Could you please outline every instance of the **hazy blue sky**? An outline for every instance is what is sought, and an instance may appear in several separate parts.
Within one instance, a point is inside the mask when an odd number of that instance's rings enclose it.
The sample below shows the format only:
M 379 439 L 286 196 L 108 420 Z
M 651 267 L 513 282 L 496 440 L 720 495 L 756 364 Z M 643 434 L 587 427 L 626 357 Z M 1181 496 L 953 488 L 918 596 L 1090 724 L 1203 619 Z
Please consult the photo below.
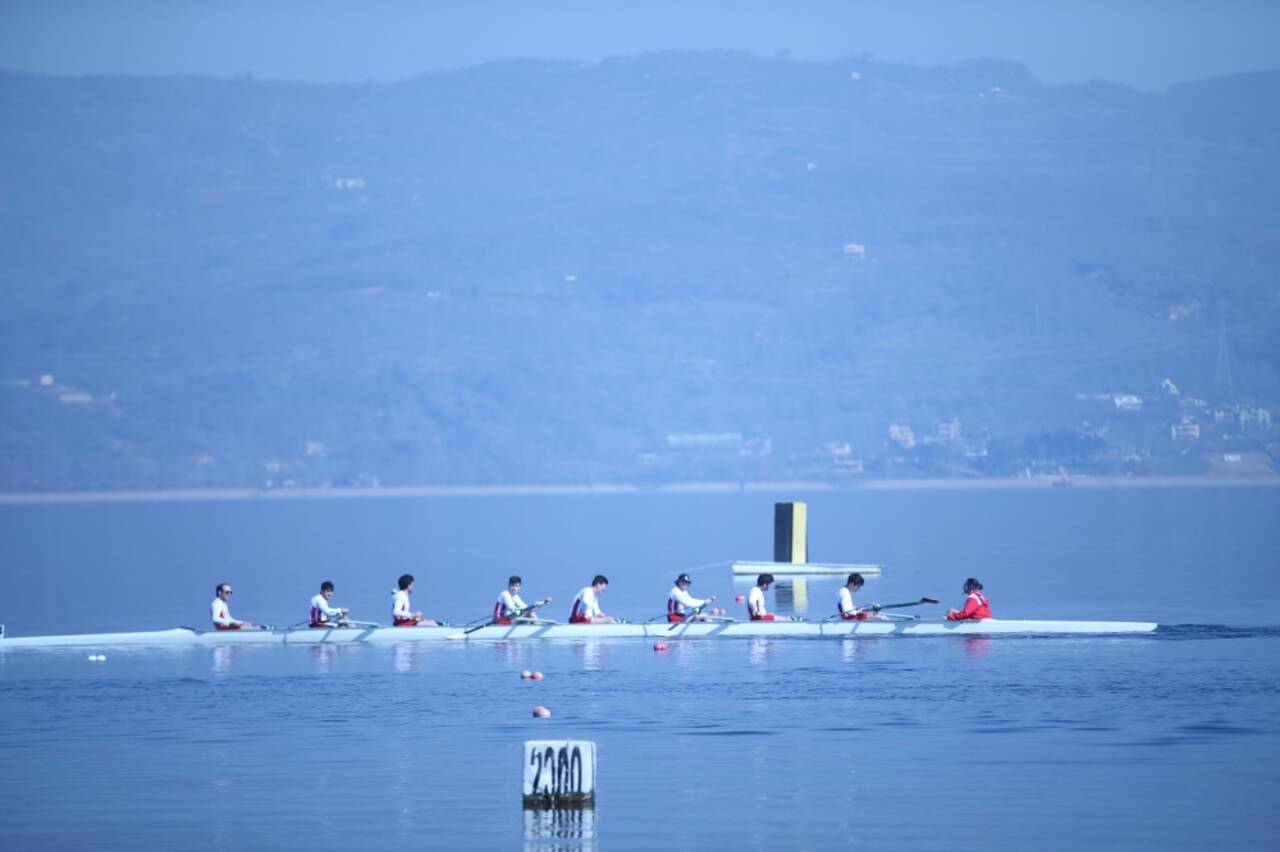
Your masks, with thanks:
M 523 57 L 585 60 L 672 48 L 731 48 L 768 55 L 787 49 L 795 59 L 828 59 L 866 53 L 878 59 L 930 65 L 977 57 L 1007 58 L 1023 62 L 1043 81 L 1064 82 L 1104 79 L 1150 89 L 1226 73 L 1280 67 L 1280 0 L 877 0 L 646 0 L 642 3 L 577 0 L 472 0 L 468 2 L 293 0 L 0 0 L 0 69 L 61 74 L 253 74 L 261 78 L 325 81 L 392 80 L 494 60 Z

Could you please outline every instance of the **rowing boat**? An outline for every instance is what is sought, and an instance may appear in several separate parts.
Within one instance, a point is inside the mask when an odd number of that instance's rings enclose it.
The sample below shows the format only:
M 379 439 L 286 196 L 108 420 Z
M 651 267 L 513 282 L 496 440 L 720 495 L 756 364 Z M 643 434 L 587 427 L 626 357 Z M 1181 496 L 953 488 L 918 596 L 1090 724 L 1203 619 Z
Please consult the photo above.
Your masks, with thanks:
M 954 622 L 919 620 L 834 622 L 744 622 L 740 621 L 665 623 L 491 625 L 467 632 L 457 626 L 403 627 L 300 628 L 232 631 L 204 631 L 185 627 L 155 631 L 0 638 L 0 651 L 23 648 L 202 645 L 259 645 L 378 644 L 430 641 L 480 641 L 558 639 L 632 639 L 643 638 L 680 639 L 787 638 L 833 638 L 893 636 L 1134 634 L 1154 632 L 1158 624 L 1142 622 L 989 619 L 981 621 Z

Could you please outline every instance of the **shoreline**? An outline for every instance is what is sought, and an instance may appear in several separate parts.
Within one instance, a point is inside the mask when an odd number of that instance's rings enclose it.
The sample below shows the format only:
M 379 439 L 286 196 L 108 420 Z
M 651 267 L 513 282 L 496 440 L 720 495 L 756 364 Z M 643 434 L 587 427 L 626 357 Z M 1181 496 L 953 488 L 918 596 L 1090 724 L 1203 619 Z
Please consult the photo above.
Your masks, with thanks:
M 663 494 L 873 491 L 916 491 L 1075 488 L 1147 488 L 1280 487 L 1280 476 L 1252 477 L 1097 477 L 1079 476 L 1066 480 L 1055 478 L 1002 478 L 980 479 L 950 478 L 887 479 L 837 484 L 819 481 L 667 483 L 660 485 L 641 485 L 625 483 L 537 485 L 531 484 L 499 485 L 454 485 L 327 487 L 265 489 L 246 487 L 35 492 L 0 492 L 0 504 L 156 502 L 183 502 L 248 500 L 337 499 L 452 497 L 504 497 Z

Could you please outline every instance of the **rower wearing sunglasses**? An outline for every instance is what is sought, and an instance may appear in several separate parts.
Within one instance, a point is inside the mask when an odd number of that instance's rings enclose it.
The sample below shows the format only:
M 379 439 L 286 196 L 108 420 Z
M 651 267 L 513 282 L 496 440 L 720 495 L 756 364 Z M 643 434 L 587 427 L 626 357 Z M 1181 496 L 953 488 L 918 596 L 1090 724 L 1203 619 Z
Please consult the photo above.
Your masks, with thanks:
M 229 612 L 229 599 L 234 592 L 228 583 L 220 583 L 215 590 L 216 596 L 211 605 L 211 614 L 213 625 L 216 630 L 226 630 L 259 629 L 259 625 L 234 619 Z

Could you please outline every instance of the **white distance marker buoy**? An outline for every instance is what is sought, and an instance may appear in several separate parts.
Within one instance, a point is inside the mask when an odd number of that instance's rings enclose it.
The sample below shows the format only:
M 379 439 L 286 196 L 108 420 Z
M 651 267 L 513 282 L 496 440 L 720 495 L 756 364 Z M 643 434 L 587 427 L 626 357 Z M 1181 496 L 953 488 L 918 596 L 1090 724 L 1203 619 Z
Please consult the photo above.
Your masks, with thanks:
M 541 808 L 568 805 L 594 805 L 596 776 L 596 744 L 592 741 L 554 740 L 532 740 L 524 742 L 524 763 L 523 803 L 526 808 Z

